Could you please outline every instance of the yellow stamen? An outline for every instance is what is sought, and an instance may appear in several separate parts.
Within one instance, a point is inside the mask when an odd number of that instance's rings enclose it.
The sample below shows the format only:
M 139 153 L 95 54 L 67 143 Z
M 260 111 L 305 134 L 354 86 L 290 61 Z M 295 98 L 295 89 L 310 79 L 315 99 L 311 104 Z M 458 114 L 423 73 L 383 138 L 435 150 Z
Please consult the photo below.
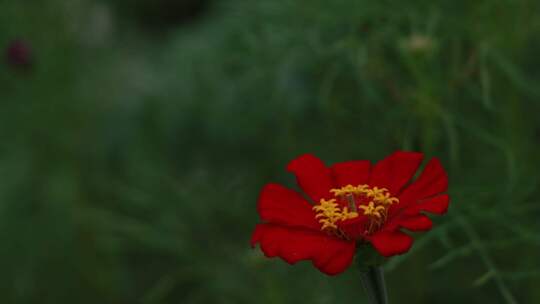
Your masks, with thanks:
M 374 202 L 372 201 L 366 206 L 367 205 L 362 205 L 358 207 L 364 211 L 364 215 L 369 216 L 373 216 L 373 215 L 379 218 L 381 217 L 381 216 L 380 212 L 385 210 L 386 209 L 382 206 L 375 206 Z
M 331 189 L 330 192 L 336 197 L 328 200 L 322 198 L 319 203 L 312 208 L 316 213 L 315 217 L 321 225 L 321 230 L 332 232 L 339 236 L 344 236 L 343 232 L 339 230 L 337 225 L 339 222 L 358 217 L 357 209 L 361 209 L 364 215 L 369 218 L 369 224 L 366 232 L 370 234 L 380 227 L 385 222 L 390 205 L 399 202 L 399 199 L 391 196 L 390 192 L 385 188 L 371 187 L 365 184 L 354 186 L 349 184 L 341 188 Z M 337 203 L 338 200 L 343 203 L 348 202 L 348 207 L 344 207 Z M 370 203 L 359 205 L 356 204 L 368 200 Z
M 315 218 L 318 219 L 319 223 L 322 224 L 321 230 L 327 230 L 328 228 L 332 229 L 336 229 L 337 227 L 336 223 L 339 221 L 343 221 L 345 220 L 354 218 L 358 216 L 358 213 L 353 211 L 349 211 L 347 207 L 342 208 L 336 203 L 336 199 L 324 200 L 326 199 L 321 199 L 320 203 L 312 208 L 317 212 Z

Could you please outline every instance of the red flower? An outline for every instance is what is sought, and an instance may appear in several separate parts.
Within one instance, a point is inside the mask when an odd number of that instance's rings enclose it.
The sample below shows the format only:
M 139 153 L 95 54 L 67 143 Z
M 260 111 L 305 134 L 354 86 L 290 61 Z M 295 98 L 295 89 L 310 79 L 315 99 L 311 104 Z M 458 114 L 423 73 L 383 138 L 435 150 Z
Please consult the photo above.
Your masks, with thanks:
M 30 48 L 28 44 L 21 40 L 16 40 L 11 42 L 8 46 L 6 50 L 6 58 L 8 63 L 14 67 L 29 68 L 32 64 L 32 56 Z
M 301 260 L 311 260 L 314 266 L 327 275 L 335 275 L 345 270 L 352 262 L 356 249 L 357 242 L 369 242 L 383 256 L 387 257 L 408 252 L 414 239 L 400 230 L 419 231 L 431 230 L 432 222 L 423 212 L 438 214 L 444 214 L 448 208 L 449 196 L 442 193 L 447 190 L 447 174 L 437 159 L 430 160 L 419 177 L 411 181 L 423 159 L 423 154 L 419 153 L 398 151 L 372 166 L 369 161 L 353 161 L 338 163 L 328 167 L 319 159 L 310 154 L 302 155 L 289 163 L 287 170 L 295 174 L 299 185 L 304 192 L 315 204 L 310 203 L 301 194 L 277 184 L 268 184 L 262 189 L 258 203 L 258 212 L 264 223 L 257 225 L 251 239 L 252 247 L 259 243 L 262 250 L 267 257 L 280 257 L 288 263 L 293 264 Z

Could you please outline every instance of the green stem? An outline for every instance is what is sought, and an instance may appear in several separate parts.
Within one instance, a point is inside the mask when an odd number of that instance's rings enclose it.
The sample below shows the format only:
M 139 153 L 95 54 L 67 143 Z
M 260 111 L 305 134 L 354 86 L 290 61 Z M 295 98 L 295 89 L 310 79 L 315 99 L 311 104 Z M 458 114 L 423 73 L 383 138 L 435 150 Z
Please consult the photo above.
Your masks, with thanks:
M 370 304 L 388 304 L 388 299 L 386 286 L 384 278 L 384 272 L 382 266 L 370 266 L 365 269 L 361 271 L 361 278 L 362 284 L 367 293 Z

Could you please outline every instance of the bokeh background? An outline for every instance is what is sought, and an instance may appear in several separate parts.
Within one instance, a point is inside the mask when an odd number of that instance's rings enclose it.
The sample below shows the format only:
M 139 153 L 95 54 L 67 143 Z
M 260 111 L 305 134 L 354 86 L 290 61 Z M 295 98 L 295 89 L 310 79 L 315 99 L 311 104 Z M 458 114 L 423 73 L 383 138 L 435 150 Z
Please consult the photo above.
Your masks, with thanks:
M 277 259 L 265 259 L 259 250 L 249 248 L 249 238 L 258 218 L 255 207 L 259 189 L 270 180 L 295 187 L 294 180 L 284 169 L 289 160 L 305 152 L 315 153 L 328 163 L 353 159 L 378 160 L 397 149 L 416 150 L 440 158 L 449 173 L 452 203 L 447 216 L 435 219 L 436 229 L 417 236 L 413 250 L 388 262 L 385 269 L 392 303 L 540 303 L 540 259 L 540 1 L 444 0 L 388 1 L 356 0 L 115 0 L 1 0 L 0 9 L 0 303 L 315 303 L 367 303 L 355 268 L 335 277 L 326 277 L 306 262 L 291 266 Z

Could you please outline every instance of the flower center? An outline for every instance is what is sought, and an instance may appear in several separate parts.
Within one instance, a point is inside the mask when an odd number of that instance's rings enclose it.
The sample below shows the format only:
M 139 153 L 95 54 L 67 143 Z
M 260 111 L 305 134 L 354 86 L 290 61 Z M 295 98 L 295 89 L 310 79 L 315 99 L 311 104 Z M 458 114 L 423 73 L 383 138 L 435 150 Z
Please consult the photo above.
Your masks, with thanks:
M 365 184 L 356 186 L 348 185 L 338 189 L 331 189 L 330 191 L 334 197 L 328 200 L 323 199 L 312 208 L 316 213 L 315 217 L 321 225 L 322 230 L 340 237 L 347 239 L 351 238 L 351 233 L 343 227 L 345 221 L 357 219 L 360 221 L 352 221 L 354 226 L 360 225 L 361 227 L 354 227 L 357 232 L 360 229 L 362 235 L 370 235 L 382 227 L 387 218 L 389 207 L 393 204 L 399 202 L 398 198 L 391 196 L 390 192 L 385 188 L 371 187 Z

